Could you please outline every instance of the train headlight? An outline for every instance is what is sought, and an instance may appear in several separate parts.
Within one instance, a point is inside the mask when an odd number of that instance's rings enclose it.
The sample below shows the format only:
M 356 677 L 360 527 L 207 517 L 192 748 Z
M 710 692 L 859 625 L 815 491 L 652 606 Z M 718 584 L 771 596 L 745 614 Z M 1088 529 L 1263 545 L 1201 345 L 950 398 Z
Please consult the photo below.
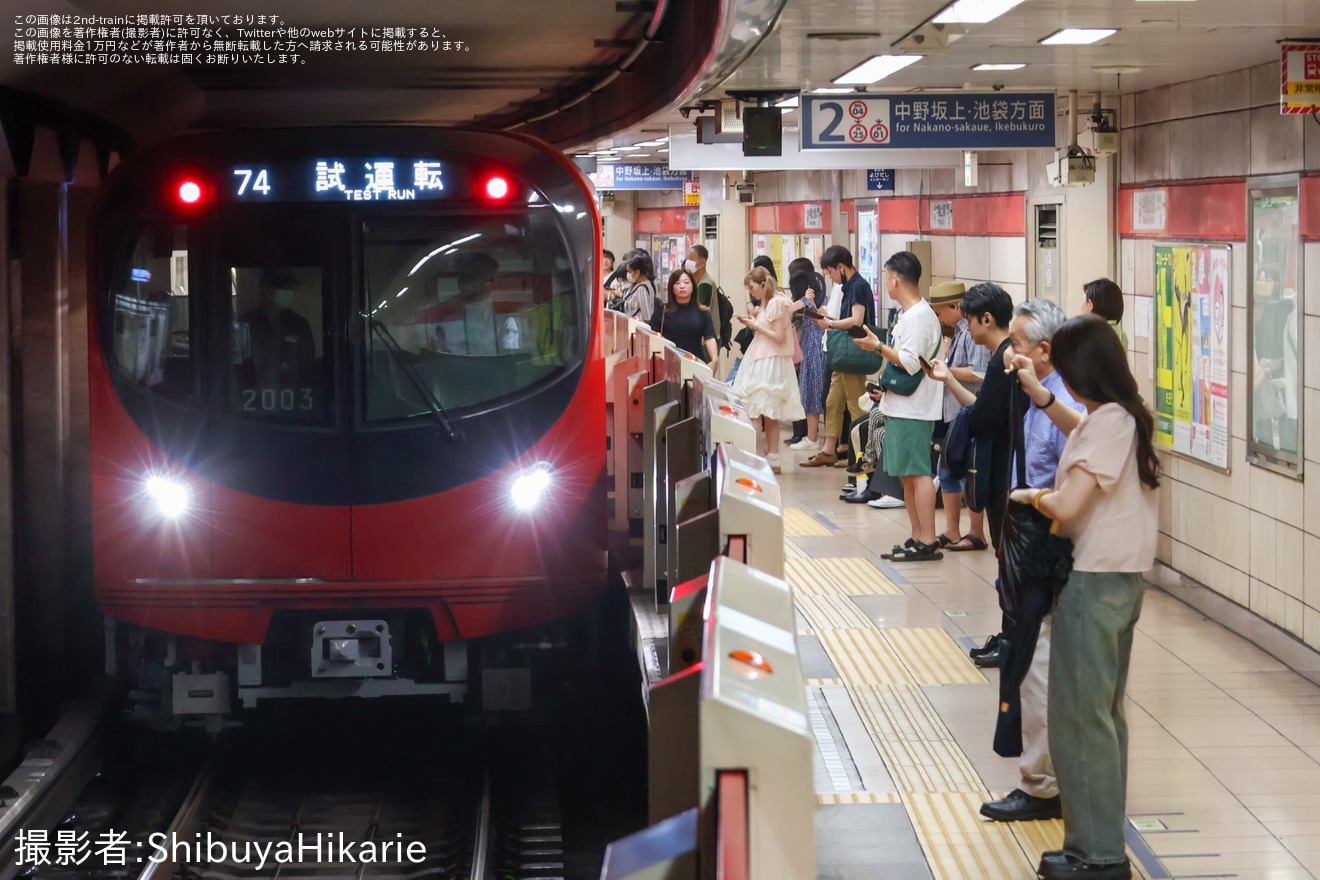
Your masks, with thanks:
M 154 501 L 160 513 L 169 518 L 174 519 L 184 515 L 190 506 L 190 494 L 187 488 L 179 482 L 158 476 L 148 478 L 146 486 L 147 493 Z
M 510 493 L 512 502 L 515 508 L 522 511 L 530 511 L 537 507 L 553 482 L 553 472 L 547 465 L 540 465 L 522 473 L 513 482 Z

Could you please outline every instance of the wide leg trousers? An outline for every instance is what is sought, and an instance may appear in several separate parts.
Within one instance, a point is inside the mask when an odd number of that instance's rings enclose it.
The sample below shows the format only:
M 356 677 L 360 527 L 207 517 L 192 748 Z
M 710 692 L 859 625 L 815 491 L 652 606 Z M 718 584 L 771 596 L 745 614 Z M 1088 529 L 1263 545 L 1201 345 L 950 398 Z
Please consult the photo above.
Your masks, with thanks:
M 1122 863 L 1126 858 L 1123 829 L 1125 818 L 1128 736 L 1123 704 L 1136 623 L 1140 615 L 1145 584 L 1139 573 L 1098 573 L 1073 571 L 1053 610 L 1048 693 L 1049 746 L 1058 779 L 1065 830 L 1064 851 L 1092 864 Z

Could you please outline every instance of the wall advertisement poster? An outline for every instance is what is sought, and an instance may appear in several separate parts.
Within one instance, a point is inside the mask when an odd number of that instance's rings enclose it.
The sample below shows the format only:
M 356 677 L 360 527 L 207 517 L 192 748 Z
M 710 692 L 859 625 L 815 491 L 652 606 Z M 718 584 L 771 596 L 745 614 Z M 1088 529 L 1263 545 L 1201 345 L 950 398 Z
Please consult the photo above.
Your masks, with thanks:
M 1228 399 L 1230 380 L 1230 249 L 1224 246 L 1176 245 L 1155 247 L 1155 313 L 1156 444 L 1218 468 L 1227 470 L 1230 428 Z

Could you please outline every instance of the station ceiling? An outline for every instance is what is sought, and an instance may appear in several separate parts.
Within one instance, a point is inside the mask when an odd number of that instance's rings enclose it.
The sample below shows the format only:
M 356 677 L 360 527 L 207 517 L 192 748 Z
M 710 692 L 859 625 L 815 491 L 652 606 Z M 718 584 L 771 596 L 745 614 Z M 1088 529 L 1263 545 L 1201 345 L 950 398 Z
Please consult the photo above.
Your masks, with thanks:
M 26 67 L 14 64 L 9 46 L 0 53 L 0 83 L 94 111 L 144 142 L 191 126 L 391 123 L 506 127 L 516 121 L 540 117 L 597 87 L 643 43 L 660 10 L 671 30 L 646 46 L 650 67 L 635 67 L 588 113 L 535 132 L 566 148 L 644 141 L 682 121 L 676 99 L 719 98 L 729 90 L 811 91 L 876 54 L 921 54 L 921 60 L 867 87 L 871 92 L 958 89 L 1125 93 L 1247 67 L 1278 58 L 1277 40 L 1320 35 L 1320 0 L 1025 0 L 988 23 L 954 24 L 941 33 L 929 26 L 949 0 L 448 0 L 397 0 L 376 4 L 320 0 L 227 0 L 207 13 L 250 16 L 278 14 L 289 25 L 312 28 L 424 27 L 471 47 L 463 52 L 320 55 L 297 67 Z M 196 14 L 208 5 L 184 0 L 7 0 L 9 15 L 79 15 Z M 1117 32 L 1091 45 L 1050 47 L 1040 41 L 1061 28 L 1114 28 Z M 718 61 L 726 65 L 719 82 L 701 82 L 700 70 Z M 728 32 L 739 30 L 737 66 L 729 76 Z M 1020 69 L 983 72 L 971 68 L 983 63 L 1024 64 Z

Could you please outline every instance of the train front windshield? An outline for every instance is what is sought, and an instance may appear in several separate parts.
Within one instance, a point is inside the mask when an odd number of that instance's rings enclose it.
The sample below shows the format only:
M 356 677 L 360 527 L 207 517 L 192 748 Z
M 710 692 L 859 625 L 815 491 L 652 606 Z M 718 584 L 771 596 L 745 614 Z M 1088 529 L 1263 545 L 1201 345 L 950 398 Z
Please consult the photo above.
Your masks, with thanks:
M 513 394 L 566 366 L 578 353 L 571 351 L 575 337 L 565 323 L 572 315 L 572 270 L 552 214 L 530 212 L 498 217 L 392 218 L 364 222 L 362 242 L 364 277 L 362 310 L 369 330 L 365 340 L 364 392 L 365 418 L 369 423 L 429 414 L 435 404 L 447 409 L 481 404 Z
M 135 214 L 118 228 L 126 232 L 105 283 L 110 363 L 120 388 L 244 421 L 323 429 L 354 422 L 370 429 L 425 421 L 438 412 L 459 416 L 506 402 L 579 365 L 585 353 L 588 295 L 578 296 L 583 254 L 573 254 L 560 209 L 549 197 L 523 196 L 509 205 L 423 201 L 407 204 L 320 199 L 310 190 L 284 203 L 252 201 L 253 189 L 200 207 L 187 216 L 168 210 Z

